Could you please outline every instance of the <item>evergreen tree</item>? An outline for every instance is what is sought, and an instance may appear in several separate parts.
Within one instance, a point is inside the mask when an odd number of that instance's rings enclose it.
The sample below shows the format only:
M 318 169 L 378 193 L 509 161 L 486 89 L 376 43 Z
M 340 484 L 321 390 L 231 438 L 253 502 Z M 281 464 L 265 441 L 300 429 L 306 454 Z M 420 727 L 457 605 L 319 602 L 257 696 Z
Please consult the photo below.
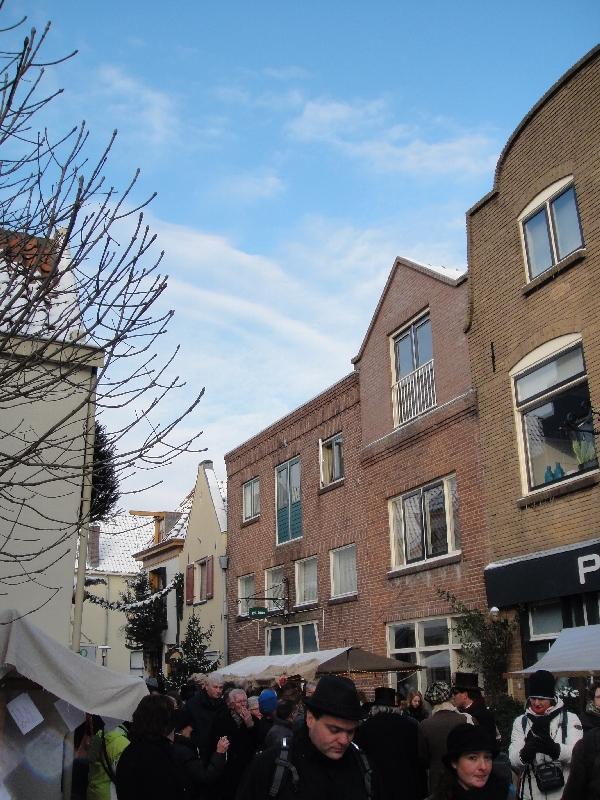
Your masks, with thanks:
M 96 420 L 95 426 L 94 451 L 92 473 L 92 486 L 90 518 L 92 522 L 103 521 L 114 511 L 120 496 L 116 464 L 117 455 L 116 446 L 107 433 L 106 428 Z
M 151 674 L 156 674 L 160 668 L 163 641 L 162 636 L 167 627 L 166 598 L 151 602 L 152 590 L 147 573 L 143 570 L 128 582 L 129 591 L 121 594 L 122 602 L 129 603 L 148 600 L 147 604 L 137 607 L 126 612 L 127 622 L 123 627 L 126 647 L 133 650 L 143 650 L 146 667 Z
M 206 630 L 202 629 L 199 617 L 192 615 L 188 621 L 185 636 L 181 643 L 182 657 L 169 678 L 165 678 L 165 685 L 169 688 L 179 688 L 184 684 L 193 673 L 205 673 L 215 669 L 215 664 L 206 657 L 206 650 L 212 636 L 213 630 L 212 626 Z

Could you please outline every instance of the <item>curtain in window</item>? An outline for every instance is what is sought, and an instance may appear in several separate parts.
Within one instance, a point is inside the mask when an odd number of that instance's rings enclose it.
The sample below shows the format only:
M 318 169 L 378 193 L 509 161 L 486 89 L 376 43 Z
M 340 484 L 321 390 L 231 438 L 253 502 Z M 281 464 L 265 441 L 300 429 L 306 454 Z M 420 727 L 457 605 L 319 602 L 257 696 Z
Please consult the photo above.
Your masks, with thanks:
M 404 498 L 403 505 L 403 524 L 404 530 L 406 562 L 408 563 L 424 559 L 423 542 L 423 529 L 421 507 L 421 494 L 419 493 Z
M 356 563 L 356 550 L 354 545 L 334 552 L 333 559 L 333 580 L 334 596 L 353 593 L 357 592 Z
M 331 444 L 324 444 L 322 447 L 322 479 L 324 485 L 331 483 L 334 479 L 333 449 Z
M 317 558 L 302 562 L 299 567 L 299 592 L 300 596 L 297 600 L 301 603 L 315 602 L 318 596 L 317 589 Z

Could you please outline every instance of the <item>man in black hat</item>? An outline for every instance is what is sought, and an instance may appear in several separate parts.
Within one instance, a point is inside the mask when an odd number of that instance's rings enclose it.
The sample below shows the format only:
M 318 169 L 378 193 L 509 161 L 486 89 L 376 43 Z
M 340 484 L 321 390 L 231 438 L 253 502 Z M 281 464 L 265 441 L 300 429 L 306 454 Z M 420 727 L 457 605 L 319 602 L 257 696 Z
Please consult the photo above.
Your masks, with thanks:
M 276 797 L 282 800 L 331 800 L 335 797 L 342 797 L 346 800 L 374 800 L 374 794 L 372 773 L 366 757 L 352 742 L 362 714 L 359 698 L 354 683 L 348 679 L 333 675 L 326 675 L 321 678 L 313 695 L 306 700 L 306 723 L 303 729 L 295 735 L 292 743 L 266 750 L 253 761 L 238 791 L 237 800 L 263 800 L 267 797 Z
M 470 714 L 479 725 L 485 729 L 493 741 L 497 741 L 498 733 L 493 713 L 486 707 L 481 690 L 478 684 L 478 674 L 471 673 L 456 672 L 454 683 L 452 687 L 453 703 L 460 712 Z

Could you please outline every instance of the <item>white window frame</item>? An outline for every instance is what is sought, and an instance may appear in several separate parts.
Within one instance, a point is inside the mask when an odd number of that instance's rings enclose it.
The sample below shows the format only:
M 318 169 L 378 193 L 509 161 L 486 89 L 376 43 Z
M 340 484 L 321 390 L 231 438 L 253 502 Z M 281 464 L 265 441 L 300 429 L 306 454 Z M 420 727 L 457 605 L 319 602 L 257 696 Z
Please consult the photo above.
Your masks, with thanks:
M 276 466 L 275 471 L 275 494 L 276 546 L 284 545 L 302 538 L 303 534 L 302 513 L 302 476 L 301 457 L 298 455 Z M 287 473 L 286 484 L 287 497 L 288 503 L 284 507 L 288 509 L 288 524 L 287 528 L 288 538 L 282 538 L 282 533 L 279 528 L 279 473 L 285 469 Z M 300 510 L 300 531 L 299 535 L 292 537 L 292 506 L 298 505 Z M 292 491 L 291 470 L 297 465 L 298 469 L 298 500 L 292 501 Z
M 144 667 L 143 650 L 134 650 L 130 652 L 130 666 L 129 673 L 132 675 L 144 676 Z M 141 667 L 133 666 L 133 661 L 138 659 L 136 658 L 141 655 Z
M 523 210 L 518 218 L 519 231 L 525 267 L 526 282 L 534 280 L 567 258 L 573 253 L 584 248 L 585 243 L 579 210 L 579 205 L 574 183 L 574 175 L 569 175 L 550 185 L 535 197 Z M 566 254 L 561 258 L 559 256 L 557 238 L 551 206 L 554 201 L 571 187 L 575 190 L 575 203 L 581 236 L 581 245 L 570 253 Z M 543 208 L 545 208 L 552 258 L 553 262 L 550 266 L 534 275 L 531 271 L 526 241 L 525 226 L 528 220 Z
M 275 597 L 278 596 L 281 602 L 277 603 L 267 598 L 265 604 L 269 611 L 283 611 L 284 606 L 283 601 L 285 597 L 285 588 L 283 579 L 285 576 L 285 570 L 284 565 L 279 565 L 265 570 L 265 578 L 264 582 L 265 590 L 265 598 Z M 274 576 L 277 579 L 273 580 Z
M 316 555 L 295 561 L 295 592 L 296 606 L 311 605 L 318 602 L 318 558 Z M 316 591 L 314 599 L 305 599 L 304 579 L 304 570 L 307 562 L 312 562 L 314 561 L 317 568 L 317 574 Z
M 509 372 L 511 387 L 513 407 L 517 437 L 517 444 L 521 481 L 521 487 L 523 496 L 535 494 L 546 489 L 544 485 L 534 488 L 530 488 L 530 478 L 526 439 L 523 421 L 523 414 L 538 404 L 545 397 L 551 398 L 555 394 L 584 382 L 588 382 L 588 376 L 587 369 L 584 374 L 561 386 L 557 389 L 550 388 L 545 394 L 529 402 L 525 402 L 519 407 L 517 400 L 516 385 L 517 379 L 538 366 L 551 361 L 563 353 L 580 345 L 583 353 L 583 342 L 580 334 L 568 334 L 545 343 L 532 351 L 520 360 Z M 578 474 L 571 475 L 567 474 L 560 483 L 577 479 Z
M 390 541 L 392 569 L 398 569 L 424 563 L 428 563 L 434 566 L 437 561 L 451 555 L 461 554 L 460 540 L 460 531 L 455 531 L 452 486 L 453 481 L 455 486 L 457 501 L 457 515 L 459 512 L 460 504 L 457 490 L 455 473 L 451 473 L 435 480 L 391 498 L 388 502 Z M 446 520 L 447 552 L 436 556 L 428 556 L 425 553 L 424 558 L 407 562 L 405 557 L 406 547 L 403 513 L 403 500 L 420 492 L 421 502 L 425 491 L 439 484 L 443 484 Z M 401 527 L 400 533 L 396 529 L 396 519 Z
M 559 630 L 553 632 L 534 634 L 533 631 L 533 617 L 532 612 L 534 606 L 550 605 L 557 602 L 562 613 L 560 598 L 556 598 L 552 600 L 545 602 L 530 603 L 528 607 L 529 637 L 531 641 L 541 641 L 549 639 L 555 639 L 559 635 L 563 628 L 562 621 L 562 616 L 561 619 L 561 626 Z
M 396 655 L 400 657 L 404 654 L 415 653 L 416 657 L 416 664 L 422 665 L 423 657 L 430 653 L 442 650 L 449 650 L 450 673 L 454 674 L 460 666 L 460 656 L 461 646 L 453 622 L 456 617 L 448 616 L 446 617 L 429 617 L 416 620 L 400 620 L 387 624 L 387 636 L 388 656 L 393 659 Z M 436 645 L 424 645 L 423 628 L 423 623 L 434 621 L 438 622 L 445 619 L 448 627 L 448 644 Z M 414 625 L 415 637 L 415 647 L 394 648 L 394 632 L 396 627 Z M 416 670 L 417 687 L 423 694 L 427 687 L 427 670 Z
M 250 480 L 245 482 L 242 486 L 243 520 L 244 522 L 255 519 L 260 518 L 260 481 L 259 477 L 255 477 Z M 247 508 L 246 497 L 246 487 L 249 487 L 250 499 L 250 509 Z
M 357 554 L 356 544 L 352 543 L 329 551 L 330 559 L 330 598 L 335 599 L 345 597 L 350 597 L 355 596 L 358 592 Z M 353 590 L 346 592 L 337 592 L 334 579 L 334 563 L 336 558 L 339 553 L 350 549 L 354 549 L 355 587 Z
M 265 632 L 265 654 L 269 656 L 270 646 L 270 642 L 272 631 L 277 629 L 281 631 L 282 655 L 292 655 L 284 652 L 284 630 L 287 628 L 291 628 L 298 627 L 300 630 L 299 640 L 300 638 L 300 650 L 298 654 L 302 654 L 306 652 L 317 652 L 320 650 L 318 625 L 316 621 L 308 620 L 309 621 L 287 625 L 269 626 Z M 315 639 L 317 647 L 316 651 L 311 650 L 307 651 L 304 650 L 304 639 L 303 626 L 312 625 L 314 629 Z
M 256 582 L 255 573 L 250 573 L 238 577 L 238 616 L 243 617 L 248 617 L 248 610 L 251 606 L 251 600 L 256 597 Z M 251 578 L 253 582 L 253 591 L 249 593 L 245 583 Z
M 320 484 L 321 488 L 333 485 L 343 480 L 345 476 L 345 470 L 343 448 L 343 434 L 339 432 L 326 439 L 319 439 Z M 332 480 L 328 480 L 325 474 L 325 463 L 323 454 L 325 449 L 331 449 L 331 455 L 334 472 L 334 476 Z M 339 469 L 339 473 L 336 477 L 336 462 Z M 340 447 L 335 449 L 338 442 Z M 336 453 L 340 454 L 336 460 Z
M 392 384 L 392 407 L 394 427 L 399 427 L 408 423 L 435 408 L 437 404 L 435 388 L 435 375 L 433 351 L 433 331 L 431 327 L 431 317 L 430 310 L 426 309 L 407 322 L 389 336 L 391 374 Z M 403 377 L 398 374 L 396 351 L 396 341 L 409 331 L 411 332 L 411 343 L 414 357 L 415 337 L 416 329 L 426 321 L 430 324 L 432 343 L 432 355 L 431 359 L 421 364 Z M 403 416 L 402 409 L 408 401 L 413 394 L 414 408 Z M 417 373 L 420 373 L 421 381 L 416 383 Z M 400 384 L 405 385 L 405 394 Z

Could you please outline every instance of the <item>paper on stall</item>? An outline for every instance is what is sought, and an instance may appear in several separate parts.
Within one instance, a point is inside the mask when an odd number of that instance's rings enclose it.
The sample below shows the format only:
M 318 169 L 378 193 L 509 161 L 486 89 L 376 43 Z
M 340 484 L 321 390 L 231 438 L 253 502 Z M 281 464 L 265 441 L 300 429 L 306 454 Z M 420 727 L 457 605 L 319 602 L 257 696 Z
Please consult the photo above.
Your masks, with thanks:
M 22 693 L 9 702 L 6 707 L 22 734 L 26 734 L 38 725 L 43 722 L 43 717 L 29 695 L 26 693 Z
M 54 730 L 50 729 L 42 731 L 25 745 L 25 757 L 31 769 L 35 771 L 43 780 L 54 781 L 61 776 L 63 765 L 63 737 Z
M 54 704 L 58 712 L 63 720 L 69 731 L 73 731 L 83 723 L 85 719 L 85 713 L 78 708 L 59 698 Z

